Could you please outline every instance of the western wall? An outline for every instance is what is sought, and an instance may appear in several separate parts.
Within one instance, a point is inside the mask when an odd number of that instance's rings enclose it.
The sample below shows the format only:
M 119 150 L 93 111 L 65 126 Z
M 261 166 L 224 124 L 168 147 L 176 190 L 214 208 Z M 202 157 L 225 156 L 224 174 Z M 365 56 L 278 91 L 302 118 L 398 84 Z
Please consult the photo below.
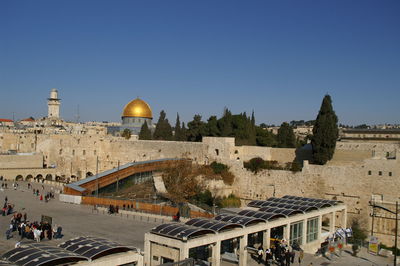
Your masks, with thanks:
M 307 160 L 311 151 L 306 149 L 301 150 L 250 146 L 235 146 L 233 138 L 204 137 L 202 142 L 147 141 L 131 140 L 107 135 L 67 134 L 52 134 L 10 133 L 2 132 L 0 136 L 0 153 L 14 150 L 18 152 L 42 154 L 44 168 L 50 170 L 53 180 L 56 176 L 75 179 L 85 178 L 87 174 L 96 174 L 97 159 L 99 172 L 130 162 L 166 158 L 191 158 L 195 163 L 206 164 L 216 161 L 227 164 L 236 177 L 233 186 L 227 186 L 217 180 L 208 185 L 214 193 L 228 194 L 232 192 L 244 200 L 263 199 L 273 196 L 279 197 L 287 194 L 341 200 L 348 206 L 349 221 L 356 217 L 366 229 L 370 230 L 371 224 L 369 203 L 372 199 L 391 204 L 400 197 L 400 160 L 397 155 L 400 145 L 395 143 L 338 142 L 334 157 L 328 164 L 323 166 L 309 164 Z M 266 160 L 276 160 L 281 163 L 291 162 L 296 158 L 304 161 L 303 169 L 299 172 L 280 170 L 264 170 L 255 174 L 243 168 L 243 162 L 255 157 L 260 157 Z M 394 222 L 390 217 L 375 219 L 375 232 L 381 240 L 390 245 L 394 242 L 393 232 Z M 15 180 L 18 170 L 8 171 L 0 168 L 0 174 L 7 179 Z M 27 177 L 27 172 L 21 172 L 20 176 Z

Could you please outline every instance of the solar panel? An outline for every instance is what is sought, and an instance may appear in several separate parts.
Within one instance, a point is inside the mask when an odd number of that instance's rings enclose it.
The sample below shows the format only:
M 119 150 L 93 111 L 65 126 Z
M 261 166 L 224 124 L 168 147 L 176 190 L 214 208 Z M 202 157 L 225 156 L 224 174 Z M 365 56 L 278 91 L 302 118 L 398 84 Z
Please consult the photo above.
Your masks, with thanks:
M 210 229 L 198 227 L 193 226 L 184 224 L 176 223 L 169 223 L 171 224 L 166 224 L 166 226 L 164 226 L 165 224 L 156 227 L 151 230 L 152 234 L 153 233 L 159 234 L 174 238 L 181 239 L 185 239 L 194 237 L 199 235 L 203 235 L 211 233 L 214 234 L 216 231 Z
M 4 254 L 3 258 L 9 261 L 18 265 L 36 265 L 43 265 L 41 264 L 54 265 L 54 261 L 62 261 L 75 262 L 83 260 L 87 260 L 88 259 L 79 255 L 65 250 L 61 248 L 52 247 L 39 243 L 34 244 L 24 244 L 19 247 L 12 250 Z

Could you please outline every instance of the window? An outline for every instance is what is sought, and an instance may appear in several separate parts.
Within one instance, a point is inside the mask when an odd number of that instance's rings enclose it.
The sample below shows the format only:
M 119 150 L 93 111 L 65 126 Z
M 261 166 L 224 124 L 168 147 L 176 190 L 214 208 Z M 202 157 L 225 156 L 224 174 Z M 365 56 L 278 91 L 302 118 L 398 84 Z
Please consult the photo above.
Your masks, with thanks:
M 95 149 L 94 151 L 94 155 L 96 155 L 97 151 Z
M 86 153 L 85 149 L 84 151 L 83 149 L 82 154 L 85 155 Z
M 382 171 L 379 171 L 379 176 L 382 176 Z
M 75 150 L 72 150 L 72 154 L 74 157 L 75 153 Z
M 371 175 L 372 173 L 372 171 L 368 171 L 368 175 Z
M 389 172 L 388 175 L 391 176 L 392 176 L 392 172 Z
M 219 149 L 215 149 L 216 155 L 219 156 Z
M 319 218 L 318 217 L 314 218 L 308 219 L 307 224 L 307 243 L 311 242 L 318 239 L 318 230 L 319 224 L 318 226 Z
M 294 223 L 290 225 L 290 245 L 292 245 L 295 243 L 302 245 L 302 240 L 303 226 L 303 222 L 297 222 L 299 223 Z
M 59 155 L 63 154 L 62 153 L 62 149 L 59 150 Z

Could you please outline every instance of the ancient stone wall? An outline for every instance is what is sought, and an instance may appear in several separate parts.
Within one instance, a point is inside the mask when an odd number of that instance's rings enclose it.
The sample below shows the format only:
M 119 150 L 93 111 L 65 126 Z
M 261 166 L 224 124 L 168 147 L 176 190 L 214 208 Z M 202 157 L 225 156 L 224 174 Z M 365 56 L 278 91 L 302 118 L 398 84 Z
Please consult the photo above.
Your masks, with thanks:
M 112 136 L 55 134 L 47 135 L 0 133 L 0 152 L 5 152 L 11 149 L 20 152 L 38 152 L 43 154 L 45 165 L 54 167 L 57 176 L 86 178 L 86 174 L 95 174 L 98 160 L 98 172 L 117 167 L 128 162 L 149 160 L 163 158 L 189 158 L 200 164 L 208 164 L 215 160 L 229 165 L 231 170 L 236 176 L 235 181 L 231 189 L 224 187 L 216 182 L 210 185 L 211 190 L 221 188 L 224 194 L 230 193 L 231 190 L 245 200 L 262 199 L 273 196 L 282 196 L 286 194 L 342 200 L 348 205 L 349 219 L 356 218 L 369 228 L 371 223 L 369 202 L 372 197 L 377 195 L 386 200 L 394 200 L 400 196 L 400 160 L 397 152 L 400 148 L 399 144 L 382 143 L 338 142 L 334 159 L 324 166 L 312 165 L 305 162 L 302 172 L 295 172 L 279 170 L 265 170 L 255 174 L 243 168 L 243 162 L 254 157 L 260 157 L 267 160 L 276 160 L 282 163 L 291 162 L 298 155 L 294 149 L 284 149 L 264 147 L 234 146 L 234 138 L 219 138 L 205 137 L 202 142 L 145 141 L 129 140 Z M 310 155 L 310 150 L 306 150 L 307 155 L 303 159 Z M 387 235 L 386 240 L 390 242 L 391 237 Z

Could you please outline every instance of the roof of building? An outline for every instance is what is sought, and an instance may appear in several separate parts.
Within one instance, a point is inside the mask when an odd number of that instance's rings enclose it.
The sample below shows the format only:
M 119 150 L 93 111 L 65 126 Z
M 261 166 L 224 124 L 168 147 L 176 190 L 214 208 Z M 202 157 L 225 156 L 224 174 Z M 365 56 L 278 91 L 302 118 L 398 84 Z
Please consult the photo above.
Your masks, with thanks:
M 0 118 L 0 122 L 13 122 L 13 120 L 8 119 L 4 119 Z
M 152 119 L 152 111 L 149 105 L 144 101 L 138 98 L 136 98 L 127 104 L 124 108 L 122 115 L 122 117 L 133 117 L 148 118 Z
M 238 213 L 232 214 L 220 214 L 213 219 L 199 218 L 192 219 L 184 224 L 178 223 L 162 224 L 152 229 L 151 233 L 182 240 L 186 240 L 192 238 L 208 234 L 215 234 L 225 230 L 250 226 L 259 223 L 267 223 L 277 219 L 285 218 L 299 214 L 303 214 L 320 209 L 342 204 L 340 201 L 321 199 L 292 196 L 287 195 L 281 198 L 272 197 L 267 200 L 254 200 L 247 205 L 253 209 L 241 209 Z
M 111 253 L 116 253 L 134 250 L 137 251 L 137 249 L 133 247 L 125 246 L 115 242 L 102 238 L 86 236 L 87 237 L 79 237 L 72 239 L 60 244 L 59 247 L 60 247 L 74 253 L 84 257 L 88 259 L 93 260 L 98 258 L 104 255 L 108 255 Z
M 23 244 L 19 247 L 11 250 L 2 255 L 2 259 L 5 260 L 6 266 L 9 261 L 10 265 L 32 266 L 47 265 L 68 265 L 82 261 L 89 261 L 97 259 L 101 257 L 122 252 L 131 251 L 138 251 L 136 248 L 123 245 L 101 238 L 87 236 L 85 237 L 80 237 L 72 239 L 60 244 L 58 247 L 48 245 L 41 243 L 35 243 Z
M 30 266 L 49 265 L 55 265 L 71 263 L 80 261 L 87 260 L 87 258 L 71 252 L 61 248 L 55 247 L 40 243 L 33 243 L 31 244 L 24 244 L 17 248 L 11 250 L 3 254 L 2 258 L 7 260 L 18 265 Z

